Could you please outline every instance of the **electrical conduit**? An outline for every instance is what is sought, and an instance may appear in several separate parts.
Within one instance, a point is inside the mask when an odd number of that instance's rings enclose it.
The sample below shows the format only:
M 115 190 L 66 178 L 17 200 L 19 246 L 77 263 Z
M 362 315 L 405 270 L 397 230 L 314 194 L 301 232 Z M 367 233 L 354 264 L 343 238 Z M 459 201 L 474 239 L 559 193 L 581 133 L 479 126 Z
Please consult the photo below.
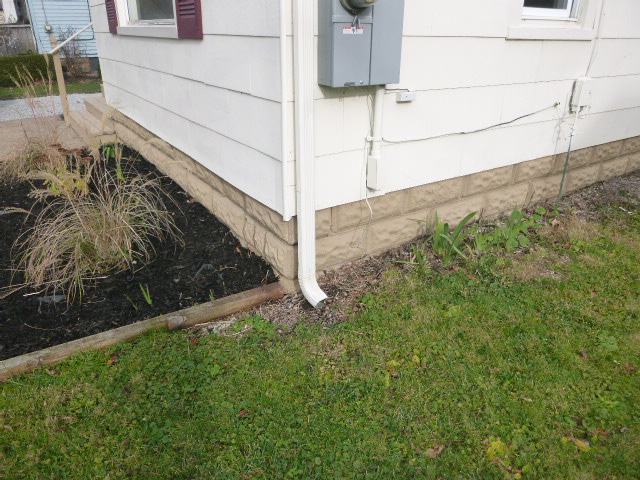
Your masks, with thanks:
M 381 146 L 383 139 L 382 134 L 383 114 L 385 85 L 376 86 L 374 103 L 373 108 L 373 124 L 371 134 L 367 139 L 371 145 L 370 152 L 367 163 L 367 179 L 366 186 L 371 189 L 379 191 L 385 189 L 382 183 L 383 175 L 381 162 L 382 158 L 382 151 Z

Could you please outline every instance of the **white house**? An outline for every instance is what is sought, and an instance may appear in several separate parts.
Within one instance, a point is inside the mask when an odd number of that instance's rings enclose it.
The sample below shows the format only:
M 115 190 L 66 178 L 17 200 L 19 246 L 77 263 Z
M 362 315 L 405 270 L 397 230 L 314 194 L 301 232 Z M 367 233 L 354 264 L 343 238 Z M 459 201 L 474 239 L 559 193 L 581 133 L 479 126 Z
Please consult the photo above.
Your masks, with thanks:
M 285 280 L 299 278 L 302 290 L 313 305 L 325 298 L 315 282 L 316 263 L 322 270 L 414 239 L 435 211 L 454 223 L 473 210 L 490 216 L 559 194 L 569 144 L 572 150 L 564 190 L 569 191 L 640 167 L 640 2 L 636 0 L 383 0 L 175 0 L 90 0 L 104 82 L 106 102 L 118 112 L 112 114 L 117 135 L 175 178 L 230 227 L 243 242 L 270 262 Z M 382 8 L 405 11 L 400 25 L 401 47 L 378 60 L 399 63 L 399 77 L 393 85 L 335 88 L 318 85 L 319 62 L 327 62 L 327 43 L 321 34 L 329 21 L 327 3 L 361 6 L 359 17 L 332 41 L 362 40 L 371 26 L 386 25 Z M 349 68 L 365 58 L 347 46 L 348 56 L 339 60 Z

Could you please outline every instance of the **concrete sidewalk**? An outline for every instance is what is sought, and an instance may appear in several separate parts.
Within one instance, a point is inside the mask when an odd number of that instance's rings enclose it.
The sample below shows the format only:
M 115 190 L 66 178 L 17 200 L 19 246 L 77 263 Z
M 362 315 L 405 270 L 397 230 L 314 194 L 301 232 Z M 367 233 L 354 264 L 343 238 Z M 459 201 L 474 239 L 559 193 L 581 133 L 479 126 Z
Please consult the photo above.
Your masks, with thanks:
M 38 97 L 29 100 L 22 98 L 6 100 L 0 100 L 0 122 L 30 118 L 34 116 L 34 110 L 38 116 L 49 116 L 61 114 L 63 112 L 59 95 Z M 94 97 L 100 97 L 102 93 L 84 94 L 69 94 L 68 97 L 70 111 L 81 110 L 85 108 L 84 99 Z
M 57 140 L 65 149 L 75 149 L 84 147 L 85 143 L 77 133 L 58 116 L 53 117 L 35 118 L 0 122 L 0 161 L 8 157 L 26 141 L 27 137 L 36 137 L 48 133 L 54 128 L 57 134 Z

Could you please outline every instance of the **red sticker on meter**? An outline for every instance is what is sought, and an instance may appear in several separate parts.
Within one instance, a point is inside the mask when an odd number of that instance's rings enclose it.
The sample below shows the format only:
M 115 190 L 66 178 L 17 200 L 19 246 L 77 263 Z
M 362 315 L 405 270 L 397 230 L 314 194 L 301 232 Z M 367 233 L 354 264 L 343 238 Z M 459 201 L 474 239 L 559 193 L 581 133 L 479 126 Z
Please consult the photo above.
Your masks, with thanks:
M 343 34 L 346 35 L 360 35 L 364 34 L 365 27 L 344 27 L 343 30 Z

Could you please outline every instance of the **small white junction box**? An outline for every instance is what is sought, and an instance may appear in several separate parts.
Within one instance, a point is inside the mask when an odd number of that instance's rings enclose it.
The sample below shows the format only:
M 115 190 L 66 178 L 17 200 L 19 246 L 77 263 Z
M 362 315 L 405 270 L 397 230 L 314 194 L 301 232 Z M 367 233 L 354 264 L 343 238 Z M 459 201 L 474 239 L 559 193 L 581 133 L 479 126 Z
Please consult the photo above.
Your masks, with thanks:
M 571 113 L 579 112 L 582 110 L 591 106 L 591 77 L 580 77 L 574 82 L 574 86 L 571 98 Z
M 404 92 L 398 92 L 396 95 L 396 102 L 401 103 L 406 103 L 416 101 L 417 97 L 417 92 L 406 91 Z

